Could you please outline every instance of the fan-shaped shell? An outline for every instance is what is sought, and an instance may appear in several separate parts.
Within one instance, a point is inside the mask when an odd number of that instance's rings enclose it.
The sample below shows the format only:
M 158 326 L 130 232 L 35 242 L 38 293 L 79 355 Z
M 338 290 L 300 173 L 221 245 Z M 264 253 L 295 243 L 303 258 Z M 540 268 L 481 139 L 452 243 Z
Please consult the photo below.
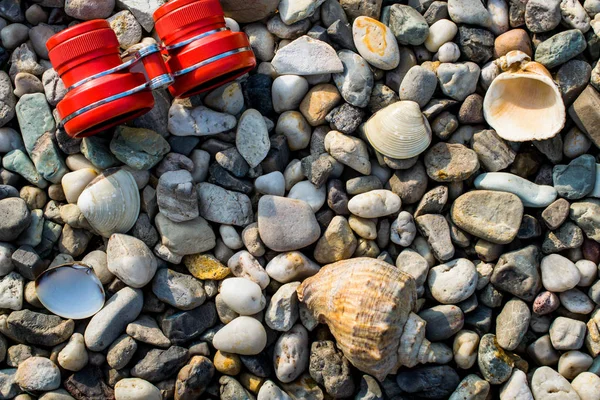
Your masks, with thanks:
M 395 373 L 401 364 L 400 356 L 398 352 L 404 326 L 408 319 L 416 300 L 416 284 L 411 276 L 385 262 L 370 258 L 358 258 L 341 261 L 325 266 L 315 275 L 305 280 L 297 289 L 298 298 L 305 303 L 319 322 L 327 324 L 343 353 L 355 367 L 382 380 L 390 373 Z
M 432 133 L 429 123 L 421 111 L 418 104 L 412 101 L 399 101 L 388 106 L 382 109 L 372 116 L 366 123 L 364 128 L 366 136 L 371 144 L 377 151 L 386 156 L 397 159 L 406 159 L 414 157 L 425 151 L 431 142 L 432 138 Z
M 507 140 L 518 142 L 549 139 L 553 137 L 564 127 L 566 115 L 565 108 L 560 92 L 547 69 L 542 65 L 536 62 L 531 62 L 527 55 L 519 51 L 512 51 L 496 62 L 504 71 L 493 80 L 485 96 L 483 106 L 484 116 L 488 124 L 494 128 L 499 136 Z
M 90 182 L 78 198 L 77 205 L 92 227 L 101 235 L 108 238 L 114 233 L 126 233 L 135 225 L 140 209 L 140 199 L 137 185 L 131 173 L 123 169 L 115 170 L 107 170 Z

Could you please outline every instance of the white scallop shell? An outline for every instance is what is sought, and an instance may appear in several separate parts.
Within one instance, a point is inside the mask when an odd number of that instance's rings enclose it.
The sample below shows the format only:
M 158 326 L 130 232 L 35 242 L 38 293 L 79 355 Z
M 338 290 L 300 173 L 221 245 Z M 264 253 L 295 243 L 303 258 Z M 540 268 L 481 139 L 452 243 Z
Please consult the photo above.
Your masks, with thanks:
M 364 128 L 365 134 L 370 143 L 377 151 L 386 156 L 397 159 L 407 159 L 419 155 L 427 149 L 432 139 L 431 129 L 429 123 L 421 111 L 418 104 L 412 101 L 399 101 L 388 106 L 382 109 L 372 116 L 366 123 Z
M 36 289 L 36 294 L 41 303 L 51 312 L 65 318 L 82 319 L 90 317 L 98 312 L 104 306 L 105 296 L 102 284 L 91 268 L 80 263 L 72 263 L 51 268 L 42 273 L 35 281 Z
M 114 233 L 126 233 L 133 227 L 138 217 L 140 209 L 140 198 L 137 186 L 132 174 L 122 169 L 116 170 L 112 169 L 105 171 L 91 182 L 79 196 L 77 204 L 91 226 L 101 235 L 108 238 Z
M 520 142 L 534 140 L 545 140 L 553 137 L 564 128 L 566 116 L 565 107 L 559 90 L 553 81 L 551 75 L 544 66 L 536 62 L 531 62 L 527 55 L 519 51 L 511 51 L 507 55 L 496 60 L 497 65 L 504 71 L 493 80 L 485 96 L 483 106 L 484 116 L 488 124 L 495 129 L 499 136 L 509 141 Z

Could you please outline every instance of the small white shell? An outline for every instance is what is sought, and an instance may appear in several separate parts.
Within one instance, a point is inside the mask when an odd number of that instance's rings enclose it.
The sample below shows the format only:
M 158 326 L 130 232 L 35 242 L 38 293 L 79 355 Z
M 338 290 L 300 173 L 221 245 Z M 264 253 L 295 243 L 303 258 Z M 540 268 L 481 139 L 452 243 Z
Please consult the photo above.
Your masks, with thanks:
M 81 194 L 78 199 L 77 204 L 82 213 L 93 228 L 101 235 L 108 238 L 114 233 L 124 233 L 130 230 L 136 222 L 140 209 L 140 199 L 137 185 L 131 173 L 121 169 L 117 170 L 106 170 L 91 182 Z
M 80 263 L 66 264 L 51 268 L 42 273 L 35 281 L 37 298 L 51 312 L 64 318 L 81 319 L 90 317 L 98 312 L 104 306 L 105 296 L 102 284 L 91 268 Z
M 432 139 L 431 129 L 429 123 L 422 113 L 417 103 L 412 101 L 399 101 L 388 106 L 380 110 L 369 119 L 365 125 L 364 130 L 367 138 L 371 144 L 377 151 L 386 156 L 397 159 L 406 159 L 414 157 L 420 154 L 427 149 Z
M 501 138 L 511 141 L 520 142 L 534 140 L 545 140 L 553 137 L 564 127 L 566 115 L 565 108 L 559 89 L 554 83 L 550 74 L 544 66 L 535 62 L 531 62 L 529 56 L 519 51 L 511 51 L 507 55 L 496 60 L 496 64 L 505 71 L 496 77 L 490 85 L 485 97 L 483 106 L 484 116 L 488 124 L 494 128 Z

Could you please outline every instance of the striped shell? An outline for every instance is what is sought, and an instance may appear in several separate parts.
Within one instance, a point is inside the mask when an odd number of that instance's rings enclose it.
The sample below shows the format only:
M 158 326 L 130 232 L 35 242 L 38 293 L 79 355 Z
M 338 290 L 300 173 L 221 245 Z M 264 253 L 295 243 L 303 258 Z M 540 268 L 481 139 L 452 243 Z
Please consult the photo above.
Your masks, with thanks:
M 341 261 L 325 266 L 315 275 L 305 280 L 297 289 L 299 300 L 304 302 L 320 323 L 326 323 L 346 358 L 357 368 L 382 380 L 390 373 L 395 373 L 403 363 L 399 351 L 403 330 L 416 301 L 416 287 L 414 279 L 386 262 L 370 258 L 358 258 Z
M 399 101 L 388 106 L 380 110 L 369 119 L 365 125 L 364 129 L 366 137 L 374 148 L 380 153 L 386 156 L 397 159 L 406 159 L 414 157 L 420 154 L 426 150 L 431 142 L 432 138 L 432 132 L 429 123 L 421 111 L 418 104 L 412 101 Z
M 140 209 L 140 198 L 138 188 L 132 174 L 122 169 L 111 169 L 104 172 L 89 183 L 78 199 L 77 204 L 83 214 L 94 230 L 108 239 L 113 233 L 126 233 L 135 225 Z

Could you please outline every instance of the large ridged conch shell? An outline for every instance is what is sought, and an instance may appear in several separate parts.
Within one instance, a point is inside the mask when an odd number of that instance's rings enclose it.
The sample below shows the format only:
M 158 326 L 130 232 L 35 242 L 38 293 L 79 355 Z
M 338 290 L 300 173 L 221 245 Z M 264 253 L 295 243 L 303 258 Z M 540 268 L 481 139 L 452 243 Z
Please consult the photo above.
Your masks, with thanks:
M 500 137 L 510 141 L 520 142 L 534 140 L 542 140 L 552 138 L 564 127 L 566 115 L 565 108 L 560 92 L 547 69 L 541 64 L 532 61 L 528 55 L 520 51 L 514 50 L 494 62 L 504 71 L 493 80 L 485 96 L 483 106 L 484 116 L 488 124 L 494 128 Z
M 93 229 L 99 234 L 107 238 L 114 233 L 126 233 L 135 225 L 140 209 L 140 198 L 137 185 L 131 173 L 122 169 L 107 170 L 90 182 L 78 198 L 77 205 Z
M 364 131 L 367 138 L 373 147 L 380 153 L 386 156 L 397 159 L 406 159 L 414 157 L 420 154 L 426 150 L 431 142 L 432 138 L 432 132 L 428 121 L 422 113 L 417 103 L 412 101 L 399 101 L 388 106 L 380 110 L 367 121 L 364 127 Z
M 370 258 L 358 258 L 341 261 L 325 266 L 315 275 L 307 279 L 297 288 L 298 299 L 305 303 L 319 322 L 327 324 L 339 347 L 349 361 L 358 369 L 374 376 L 382 382 L 389 373 L 395 373 L 400 366 L 414 367 L 417 363 L 436 362 L 435 355 L 430 342 L 424 338 L 426 322 L 412 312 L 417 297 L 415 281 L 411 276 L 385 262 Z

